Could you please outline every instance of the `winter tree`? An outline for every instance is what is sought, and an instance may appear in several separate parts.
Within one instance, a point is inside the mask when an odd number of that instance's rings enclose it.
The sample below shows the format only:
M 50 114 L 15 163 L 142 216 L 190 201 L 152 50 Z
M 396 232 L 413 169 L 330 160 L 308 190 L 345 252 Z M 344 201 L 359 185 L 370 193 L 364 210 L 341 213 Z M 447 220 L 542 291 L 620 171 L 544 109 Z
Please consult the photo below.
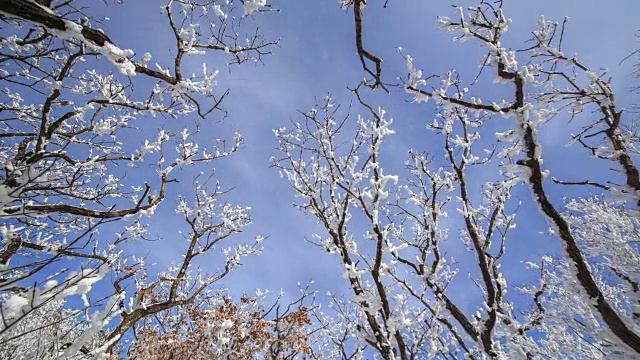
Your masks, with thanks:
M 306 352 L 304 328 L 309 322 L 303 299 L 276 314 L 249 297 L 237 301 L 212 286 L 240 265 L 242 257 L 260 253 L 262 240 L 237 236 L 251 221 L 248 208 L 226 202 L 227 189 L 211 178 L 212 164 L 237 152 L 243 142 L 239 133 L 216 141 L 199 133 L 202 124 L 224 118 L 223 101 L 230 91 L 216 81 L 218 68 L 257 61 L 270 54 L 277 41 L 267 39 L 251 26 L 251 18 L 270 10 L 264 1 L 168 1 L 152 9 L 161 13 L 171 46 L 165 54 L 150 54 L 142 47 L 134 51 L 117 46 L 98 26 L 108 20 L 100 15 L 106 5 L 61 1 L 10 0 L 0 2 L 0 15 L 3 25 L 0 40 L 0 128 L 0 206 L 2 245 L 0 252 L 0 354 L 3 359 L 117 358 L 124 353 L 133 358 L 145 358 L 166 350 L 166 356 L 193 355 L 194 337 L 203 336 L 202 329 L 217 332 L 203 341 L 197 339 L 199 358 L 251 358 L 254 354 L 270 352 L 276 358 L 295 352 Z M 162 202 L 175 203 L 176 233 L 172 234 L 181 249 L 170 266 L 163 270 L 145 262 L 145 240 L 154 240 L 146 225 Z M 204 63 L 193 56 L 219 52 L 229 63 Z M 199 271 L 194 262 L 205 256 L 214 264 Z
M 638 244 L 640 179 L 637 164 L 636 138 L 626 114 L 618 105 L 606 73 L 562 51 L 567 21 L 554 22 L 541 18 L 526 44 L 513 44 L 504 39 L 512 20 L 502 10 L 502 1 L 483 1 L 477 6 L 457 9 L 453 17 L 439 17 L 439 24 L 456 42 L 479 45 L 486 54 L 477 60 L 480 71 L 477 77 L 466 80 L 454 70 L 442 75 L 425 76 L 418 65 L 421 61 L 400 50 L 406 64 L 406 75 L 397 80 L 386 80 L 381 58 L 366 49 L 365 0 L 341 1 L 342 6 L 354 12 L 357 52 L 368 78 L 353 88 L 356 105 L 347 109 L 330 96 L 324 97 L 290 126 L 275 131 L 281 154 L 272 161 L 296 194 L 295 207 L 316 218 L 324 231 L 313 235 L 316 243 L 335 259 L 351 292 L 350 309 L 337 311 L 350 336 L 327 334 L 341 351 L 357 349 L 352 358 L 411 359 L 419 358 L 486 359 L 640 358 L 640 257 Z M 393 93 L 400 87 L 415 107 L 435 102 L 436 114 L 428 116 L 424 148 L 410 149 L 403 168 L 384 148 L 395 134 L 392 113 L 373 104 L 371 88 Z M 544 164 L 543 137 L 548 126 L 566 120 L 574 133 L 566 133 L 567 149 L 579 148 L 589 166 L 571 179 L 557 179 Z M 518 209 L 527 206 L 536 208 L 549 229 L 542 234 L 516 228 Z M 559 249 L 532 259 L 509 249 L 524 242 L 545 241 Z M 556 194 L 582 187 L 580 196 L 564 199 Z M 493 92 L 476 92 L 479 82 L 493 82 Z M 522 284 L 522 273 L 538 274 Z M 467 254 L 451 251 L 461 242 Z

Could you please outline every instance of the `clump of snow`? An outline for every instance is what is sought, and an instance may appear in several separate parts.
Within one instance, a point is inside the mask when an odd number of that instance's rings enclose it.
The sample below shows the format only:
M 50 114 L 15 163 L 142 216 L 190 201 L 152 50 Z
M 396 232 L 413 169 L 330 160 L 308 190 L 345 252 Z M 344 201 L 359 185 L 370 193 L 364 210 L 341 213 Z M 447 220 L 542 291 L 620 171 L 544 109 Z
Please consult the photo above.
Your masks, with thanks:
M 266 6 L 266 0 L 245 0 L 243 7 L 244 12 L 244 16 L 248 16 L 260 10 L 261 8 Z
M 221 18 L 226 19 L 227 17 L 227 16 L 222 10 L 220 5 L 214 5 L 213 8 L 215 14 Z
M 105 42 L 103 46 L 98 45 L 87 39 L 82 35 L 83 26 L 69 20 L 65 20 L 65 30 L 49 29 L 56 37 L 66 40 L 79 40 L 92 49 L 102 54 L 103 55 L 118 68 L 121 73 L 127 76 L 131 76 L 135 75 L 135 66 L 129 58 L 135 54 L 131 49 L 121 49 L 109 42 Z
M 111 269 L 107 262 L 96 269 L 85 269 L 79 272 L 71 272 L 64 281 L 60 284 L 54 281 L 48 281 L 43 288 L 32 287 L 27 291 L 19 293 L 14 293 L 3 298 L 1 308 L 5 325 L 14 323 L 20 319 L 23 315 L 28 313 L 41 306 L 46 302 L 53 300 L 62 300 L 68 296 L 80 295 L 86 303 L 86 294 L 92 289 L 93 285 L 102 279 Z

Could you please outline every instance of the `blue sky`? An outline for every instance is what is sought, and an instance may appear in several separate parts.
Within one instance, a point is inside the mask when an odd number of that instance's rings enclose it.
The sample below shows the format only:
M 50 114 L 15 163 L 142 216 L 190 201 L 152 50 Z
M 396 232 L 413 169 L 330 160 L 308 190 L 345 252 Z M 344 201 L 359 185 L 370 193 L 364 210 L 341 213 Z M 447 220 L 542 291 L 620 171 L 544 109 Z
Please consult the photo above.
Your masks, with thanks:
M 252 292 L 254 288 L 284 289 L 288 294 L 296 291 L 296 283 L 314 280 L 316 289 L 322 292 L 344 288 L 337 261 L 303 239 L 318 230 L 315 220 L 292 208 L 293 192 L 270 164 L 270 157 L 277 156 L 272 129 L 289 126 L 291 121 L 301 120 L 296 110 L 306 111 L 314 105 L 314 97 L 322 98 L 329 93 L 346 106 L 353 99 L 346 87 L 356 85 L 364 75 L 355 51 L 353 15 L 339 8 L 337 1 L 290 0 L 269 2 L 281 12 L 261 15 L 247 20 L 258 25 L 268 38 L 281 38 L 280 46 L 261 64 L 227 68 L 222 57 L 214 56 L 193 59 L 207 62 L 210 69 L 220 68 L 219 85 L 233 90 L 223 106 L 230 114 L 223 124 L 210 128 L 215 132 L 239 129 L 245 140 L 243 151 L 216 164 L 216 178 L 224 186 L 236 188 L 229 196 L 230 201 L 252 207 L 253 224 L 242 237 L 260 233 L 268 237 L 262 257 L 245 258 L 243 267 L 225 279 L 223 286 L 231 289 L 233 293 Z M 596 69 L 608 68 L 621 107 L 637 102 L 637 94 L 631 94 L 628 89 L 639 82 L 631 76 L 633 60 L 620 64 L 621 60 L 640 45 L 636 35 L 640 25 L 640 2 L 630 0 L 596 1 L 537 1 L 505 0 L 505 15 L 514 20 L 505 39 L 507 47 L 522 48 L 541 14 L 548 19 L 561 21 L 564 16 L 571 17 L 565 37 L 564 52 L 577 54 L 583 62 Z M 451 42 L 451 36 L 438 29 L 436 17 L 440 15 L 456 16 L 450 1 L 389 1 L 387 10 L 382 8 L 382 1 L 371 1 L 365 10 L 364 42 L 367 49 L 383 58 L 383 76 L 389 81 L 405 74 L 405 64 L 395 48 L 400 46 L 415 59 L 413 64 L 427 74 L 442 74 L 455 67 L 468 82 L 472 80 L 482 53 L 473 41 L 462 44 Z M 166 42 L 166 25 L 160 13 L 160 2 L 130 2 L 106 9 L 111 20 L 102 27 L 120 47 L 134 49 L 139 55 L 149 50 L 159 62 L 170 53 L 172 44 Z M 383 106 L 394 120 L 395 135 L 389 138 L 388 151 L 385 155 L 390 167 L 399 169 L 406 158 L 408 146 L 437 153 L 425 127 L 434 117 L 432 105 L 408 104 L 410 98 L 398 88 L 388 95 L 380 91 L 368 97 L 374 104 Z M 554 177 L 577 175 L 586 163 L 573 157 L 586 155 L 578 148 L 564 149 L 567 133 L 561 132 L 567 124 L 560 119 L 544 127 L 541 140 L 551 148 L 563 149 L 562 154 L 551 151 L 544 158 Z M 517 255 L 539 255 L 553 250 L 558 244 L 551 239 L 539 240 L 536 234 L 547 228 L 534 207 L 525 205 L 519 214 L 519 226 L 524 228 L 521 240 L 510 245 Z M 149 258 L 161 262 L 177 257 L 174 226 L 162 219 L 172 213 L 176 199 L 169 196 L 158 210 L 159 217 L 151 222 L 151 231 L 163 237 L 157 244 L 138 243 L 139 251 L 149 253 Z M 497 88 L 489 84 L 473 88 L 481 97 L 491 97 Z M 571 189 L 554 190 L 555 201 L 560 201 Z M 526 189 L 522 187 L 517 195 L 528 201 Z M 521 257 L 516 256 L 510 265 L 518 266 Z M 466 1 L 457 4 L 468 6 L 477 3 Z M 188 188 L 172 190 L 173 195 Z

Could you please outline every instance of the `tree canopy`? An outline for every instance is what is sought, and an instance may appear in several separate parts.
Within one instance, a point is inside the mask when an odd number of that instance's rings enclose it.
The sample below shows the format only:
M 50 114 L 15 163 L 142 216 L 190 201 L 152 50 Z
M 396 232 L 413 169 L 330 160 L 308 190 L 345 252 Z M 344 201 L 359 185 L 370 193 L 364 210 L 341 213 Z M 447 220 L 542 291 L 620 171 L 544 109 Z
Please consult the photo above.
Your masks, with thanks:
M 640 173 L 637 166 L 637 116 L 627 109 L 631 93 L 612 79 L 608 71 L 567 50 L 573 35 L 568 17 L 555 22 L 542 16 L 532 28 L 518 30 L 509 1 L 486 1 L 454 7 L 423 27 L 436 26 L 464 52 L 438 46 L 439 38 L 416 33 L 397 34 L 382 27 L 391 8 L 419 14 L 425 4 L 342 0 L 332 6 L 348 16 L 350 32 L 323 49 L 312 34 L 275 34 L 273 21 L 296 21 L 295 5 L 269 3 L 265 0 L 166 0 L 157 6 L 126 1 L 98 3 L 75 0 L 8 0 L 0 2 L 0 235 L 0 357 L 8 359 L 257 359 L 616 359 L 640 358 Z M 278 52 L 296 40 L 307 48 L 283 71 L 332 75 L 345 86 L 329 94 L 319 84 L 305 85 L 317 97 L 309 109 L 288 108 L 291 96 L 245 78 L 278 67 Z M 274 268 L 285 269 L 276 276 L 287 281 L 296 273 L 315 275 L 281 291 L 267 281 Z M 287 121 L 251 123 L 268 106 L 275 107 Z M 254 205 L 246 187 L 265 189 L 267 203 Z M 274 177 L 266 178 L 247 163 L 247 156 L 257 157 Z M 270 154 L 250 150 L 252 141 L 272 144 Z M 251 223 L 256 215 L 270 219 L 268 226 L 252 231 Z M 430 72 L 435 58 L 449 66 L 444 73 Z M 274 242 L 288 249 L 274 258 L 267 253 Z M 242 121 L 253 130 L 246 139 L 237 129 Z M 282 199 L 301 215 L 279 208 Z M 274 229 L 284 229 L 288 236 L 270 237 Z M 343 46 L 351 50 L 349 59 L 335 50 Z M 312 262 L 296 259 L 301 248 Z

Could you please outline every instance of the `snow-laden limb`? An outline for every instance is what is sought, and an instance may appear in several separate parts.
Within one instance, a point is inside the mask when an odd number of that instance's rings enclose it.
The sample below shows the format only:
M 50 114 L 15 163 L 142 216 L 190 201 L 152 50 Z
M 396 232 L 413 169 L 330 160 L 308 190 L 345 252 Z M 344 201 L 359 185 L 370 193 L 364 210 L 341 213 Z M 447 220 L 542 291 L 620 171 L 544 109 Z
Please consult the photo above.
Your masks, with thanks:
M 124 293 L 112 295 L 102 311 L 96 311 L 90 315 L 89 327 L 69 346 L 65 349 L 63 353 L 58 356 L 61 358 L 69 358 L 81 351 L 82 348 L 93 338 L 101 332 L 118 313 L 116 309 L 116 303 L 124 298 Z M 103 359 L 107 357 L 105 351 L 108 346 L 108 342 L 107 345 L 103 345 L 92 351 L 91 354 L 95 359 Z
M 155 91 L 159 93 L 167 92 L 185 106 L 185 110 L 189 112 L 197 111 L 199 116 L 204 117 L 219 106 L 226 93 L 219 98 L 213 95 L 212 89 L 217 71 L 207 71 L 203 64 L 203 75 L 187 77 L 182 75 L 182 64 L 184 56 L 205 54 L 207 50 L 223 51 L 231 56 L 231 63 L 241 63 L 247 61 L 260 61 L 261 57 L 271 53 L 271 49 L 278 41 L 267 41 L 257 32 L 240 39 L 236 30 L 235 18 L 227 20 L 227 14 L 234 12 L 236 7 L 233 2 L 226 2 L 224 6 L 214 1 L 207 1 L 202 4 L 190 1 L 169 1 L 162 8 L 166 14 L 169 25 L 176 39 L 177 50 L 170 70 L 157 65 L 157 70 L 147 66 L 152 55 L 146 52 L 139 60 L 135 60 L 133 50 L 119 48 L 109 37 L 100 30 L 93 29 L 87 24 L 78 24 L 31 0 L 9 0 L 0 5 L 0 13 L 18 21 L 26 20 L 45 28 L 49 34 L 92 51 L 102 55 L 109 61 L 125 76 L 132 76 L 142 74 L 159 80 L 166 87 L 159 87 Z M 249 15 L 267 6 L 266 0 L 252 0 L 243 2 L 244 15 Z M 202 108 L 203 101 L 198 99 L 197 92 L 214 101 L 211 108 Z M 188 19 L 206 18 L 204 28 Z M 180 8 L 179 15 L 174 14 L 174 8 Z
M 135 53 L 128 49 L 124 50 L 119 48 L 112 43 L 110 39 L 99 30 L 94 30 L 88 26 L 79 24 L 61 17 L 54 11 L 32 0 L 9 0 L 4 2 L 0 7 L 0 14 L 8 17 L 27 20 L 39 25 L 45 26 L 54 35 L 63 40 L 78 41 L 85 45 L 90 49 L 96 51 L 104 56 L 124 75 L 133 76 L 136 72 L 134 63 L 129 58 Z

